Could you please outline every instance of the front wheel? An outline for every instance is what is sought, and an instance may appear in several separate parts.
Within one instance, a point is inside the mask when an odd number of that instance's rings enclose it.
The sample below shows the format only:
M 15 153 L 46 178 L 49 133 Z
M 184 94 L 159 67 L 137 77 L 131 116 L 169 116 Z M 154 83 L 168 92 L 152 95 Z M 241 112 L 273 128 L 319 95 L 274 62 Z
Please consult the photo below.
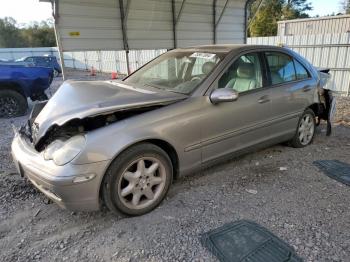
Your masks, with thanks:
M 311 109 L 307 109 L 300 118 L 298 124 L 295 136 L 294 137 L 291 141 L 291 145 L 296 148 L 299 148 L 304 147 L 312 143 L 313 138 L 314 138 L 316 122 L 314 113 Z
M 159 205 L 166 195 L 172 182 L 173 172 L 171 160 L 167 154 L 160 148 L 152 144 L 147 143 L 144 143 L 133 146 L 125 151 L 113 161 L 107 172 L 103 182 L 102 189 L 104 203 L 112 212 L 116 213 L 121 212 L 128 215 L 142 215 L 152 210 Z

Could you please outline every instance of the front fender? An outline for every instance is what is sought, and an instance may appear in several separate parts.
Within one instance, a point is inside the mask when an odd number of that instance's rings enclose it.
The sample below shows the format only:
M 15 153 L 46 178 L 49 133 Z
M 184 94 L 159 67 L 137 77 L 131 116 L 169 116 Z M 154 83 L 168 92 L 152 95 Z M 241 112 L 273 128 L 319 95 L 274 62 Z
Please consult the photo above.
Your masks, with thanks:
M 201 96 L 200 98 L 187 99 L 183 101 L 155 110 L 125 119 L 92 131 L 86 134 L 86 148 L 73 160 L 75 165 L 108 160 L 112 160 L 124 150 L 134 144 L 147 140 L 161 140 L 172 146 L 176 152 L 178 158 L 179 172 L 182 174 L 188 173 L 199 167 L 201 163 L 201 148 L 197 146 L 200 144 L 202 122 L 206 117 L 202 112 L 202 105 L 206 98 Z
M 73 160 L 73 164 L 77 164 L 78 165 L 109 160 L 111 161 L 127 148 L 134 144 L 147 140 L 153 139 L 157 139 L 162 140 L 172 145 L 173 145 L 172 141 L 167 141 L 167 139 L 161 136 L 158 132 L 154 132 L 154 130 L 142 129 L 132 129 L 128 127 L 127 121 L 122 121 L 110 125 L 106 127 L 100 128 L 86 134 L 86 145 L 83 151 Z

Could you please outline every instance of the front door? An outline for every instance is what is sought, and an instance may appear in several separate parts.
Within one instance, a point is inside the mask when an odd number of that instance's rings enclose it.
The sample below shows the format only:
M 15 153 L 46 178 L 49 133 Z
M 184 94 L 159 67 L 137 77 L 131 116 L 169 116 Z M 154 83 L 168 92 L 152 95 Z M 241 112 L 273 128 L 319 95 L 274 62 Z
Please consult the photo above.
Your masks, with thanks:
M 202 127 L 202 138 L 201 142 L 202 148 L 202 162 L 205 163 L 241 150 L 262 142 L 268 139 L 271 134 L 269 125 L 270 115 L 270 89 L 265 87 L 265 77 L 260 53 L 249 53 L 238 57 L 224 72 L 219 78 L 215 84 L 215 88 L 232 88 L 239 92 L 239 96 L 237 100 L 232 102 L 223 102 L 215 105 L 211 103 L 209 97 L 205 103 L 203 114 L 206 118 Z

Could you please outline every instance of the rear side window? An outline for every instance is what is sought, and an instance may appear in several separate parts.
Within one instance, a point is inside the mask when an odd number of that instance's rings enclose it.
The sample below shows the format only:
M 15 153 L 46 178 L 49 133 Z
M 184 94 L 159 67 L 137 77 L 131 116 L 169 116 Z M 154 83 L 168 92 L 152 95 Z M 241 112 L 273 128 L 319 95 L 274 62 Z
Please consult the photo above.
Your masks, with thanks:
M 306 79 L 310 76 L 308 72 L 302 64 L 295 60 L 294 61 L 296 73 L 296 76 L 298 80 Z
M 296 80 L 297 79 L 293 61 L 293 58 L 283 53 L 275 52 L 266 52 L 266 56 L 268 64 L 270 70 L 271 80 L 273 85 L 279 84 Z

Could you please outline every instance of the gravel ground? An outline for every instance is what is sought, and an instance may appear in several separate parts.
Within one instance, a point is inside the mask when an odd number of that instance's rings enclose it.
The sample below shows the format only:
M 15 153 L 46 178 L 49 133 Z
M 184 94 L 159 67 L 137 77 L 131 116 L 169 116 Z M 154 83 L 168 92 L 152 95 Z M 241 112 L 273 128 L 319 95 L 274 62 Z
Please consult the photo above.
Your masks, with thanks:
M 247 155 L 178 180 L 173 185 L 166 200 L 155 211 L 140 217 L 117 217 L 107 212 L 77 213 L 59 209 L 57 205 L 48 203 L 45 197 L 17 174 L 11 161 L 10 146 L 13 134 L 10 124 L 19 125 L 25 121 L 27 117 L 22 117 L 10 120 L 0 119 L 0 239 L 1 261 L 204 261 L 217 261 L 214 257 L 202 247 L 199 241 L 200 234 L 229 222 L 244 219 L 253 220 L 267 228 L 294 247 L 299 255 L 307 261 L 350 261 L 350 192 L 348 187 L 331 179 L 319 172 L 312 162 L 319 159 L 336 159 L 350 163 L 350 98 L 339 98 L 337 106 L 338 110 L 332 137 L 325 137 L 325 125 L 318 127 L 314 143 L 304 149 L 296 149 L 280 145 Z M 56 79 L 53 84 L 53 90 L 57 89 L 62 80 Z

